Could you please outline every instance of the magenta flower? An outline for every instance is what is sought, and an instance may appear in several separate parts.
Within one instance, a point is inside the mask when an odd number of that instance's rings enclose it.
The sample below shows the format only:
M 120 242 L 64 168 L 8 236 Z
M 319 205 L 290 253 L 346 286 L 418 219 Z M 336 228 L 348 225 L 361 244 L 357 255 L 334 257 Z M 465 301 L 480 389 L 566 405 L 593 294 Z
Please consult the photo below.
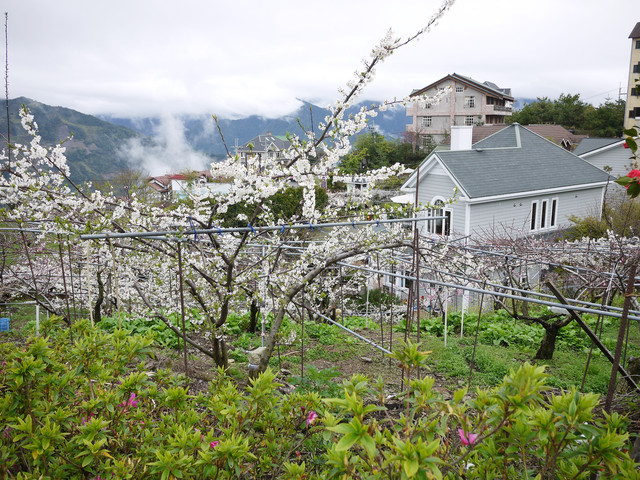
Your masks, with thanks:
M 84 425 L 89 422 L 91 421 L 94 416 L 94 414 L 93 413 L 89 413 L 86 418 L 83 416 L 81 420 L 81 424 Z
M 136 399 L 136 394 L 132 392 L 128 400 L 124 402 L 121 403 L 120 406 L 125 408 L 125 410 L 129 407 L 133 407 L 133 408 L 137 407 L 138 403 Z
M 313 411 L 310 411 L 307 417 L 306 422 L 307 427 L 311 426 L 312 425 L 317 421 L 318 417 L 317 413 L 316 412 L 312 410 Z
M 460 439 L 463 445 L 473 445 L 476 441 L 478 437 L 478 435 L 473 433 L 465 434 L 464 430 L 461 428 L 458 429 Z
M 212 441 L 210 444 L 210 448 L 212 448 L 212 449 L 217 447 L 220 443 L 220 441 L 219 441 L 215 440 L 217 441 Z

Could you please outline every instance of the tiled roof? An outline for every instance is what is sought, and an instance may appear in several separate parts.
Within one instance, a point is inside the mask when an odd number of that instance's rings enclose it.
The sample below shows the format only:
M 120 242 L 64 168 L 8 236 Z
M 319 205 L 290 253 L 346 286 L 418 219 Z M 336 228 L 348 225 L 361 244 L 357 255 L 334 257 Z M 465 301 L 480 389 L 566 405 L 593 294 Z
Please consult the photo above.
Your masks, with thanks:
M 511 95 L 511 88 L 499 88 L 496 84 L 487 81 L 483 83 L 473 79 L 473 78 L 454 73 L 446 76 L 422 88 L 413 90 L 410 96 L 420 94 L 436 86 L 442 82 L 448 80 L 454 80 L 458 82 L 465 83 L 477 89 L 491 94 L 499 98 L 504 98 L 510 101 L 514 101 L 514 99 Z
M 630 35 L 629 34 L 629 38 L 640 38 L 640 22 L 638 22 L 635 26 Z
M 433 153 L 461 187 L 465 195 L 472 199 L 502 195 L 517 194 L 552 189 L 558 189 L 589 184 L 604 183 L 610 178 L 605 172 L 522 126 L 518 124 L 513 124 L 474 144 L 472 150 L 446 151 L 437 151 Z
M 588 137 L 585 135 L 577 135 L 572 133 L 568 130 L 560 125 L 544 124 L 538 125 L 527 125 L 526 128 L 539 135 L 547 139 L 552 141 L 558 145 L 562 145 L 563 139 L 573 145 L 577 144 L 583 139 Z M 475 143 L 507 127 L 505 124 L 486 124 L 479 126 L 474 126 L 472 133 L 472 143 Z M 449 136 L 444 143 L 449 145 L 450 139 Z
M 619 138 L 585 138 L 580 142 L 576 148 L 573 153 L 579 156 L 617 143 L 621 143 L 624 141 Z

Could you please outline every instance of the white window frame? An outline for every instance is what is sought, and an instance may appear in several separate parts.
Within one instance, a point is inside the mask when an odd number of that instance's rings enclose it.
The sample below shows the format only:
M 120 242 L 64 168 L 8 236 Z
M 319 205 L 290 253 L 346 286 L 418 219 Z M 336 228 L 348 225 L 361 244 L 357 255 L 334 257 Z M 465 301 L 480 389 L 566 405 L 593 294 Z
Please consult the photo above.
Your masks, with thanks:
M 475 108 L 475 96 L 465 96 L 464 105 L 465 108 Z
M 536 200 L 531 202 L 530 211 L 529 223 L 530 231 L 534 231 L 538 230 L 538 212 L 539 202 L 540 201 Z
M 460 86 L 456 86 L 456 93 L 462 93 L 464 91 L 464 87 Z
M 549 223 L 548 221 L 549 228 L 553 228 L 557 227 L 558 221 L 558 205 L 559 201 L 558 197 L 553 197 L 550 202 L 551 206 L 549 214 L 550 214 Z
M 429 234 L 446 236 L 450 235 L 452 219 L 452 211 L 450 208 L 446 208 L 446 202 L 444 198 L 439 197 L 435 197 L 431 202 L 432 207 L 425 212 L 425 217 L 428 219 L 425 223 L 425 229 Z M 428 220 L 432 217 L 440 217 L 443 216 L 446 218 L 435 220 Z
M 423 117 L 422 118 L 422 127 L 431 127 L 433 122 L 433 117 L 431 116 L 425 116 Z
M 465 117 L 465 125 L 468 126 L 473 126 L 475 122 L 474 123 L 475 118 L 473 115 L 469 115 Z
M 556 229 L 558 225 L 558 213 L 559 197 L 552 197 L 550 198 L 545 198 L 532 201 L 531 204 L 529 218 L 529 231 L 542 231 Z

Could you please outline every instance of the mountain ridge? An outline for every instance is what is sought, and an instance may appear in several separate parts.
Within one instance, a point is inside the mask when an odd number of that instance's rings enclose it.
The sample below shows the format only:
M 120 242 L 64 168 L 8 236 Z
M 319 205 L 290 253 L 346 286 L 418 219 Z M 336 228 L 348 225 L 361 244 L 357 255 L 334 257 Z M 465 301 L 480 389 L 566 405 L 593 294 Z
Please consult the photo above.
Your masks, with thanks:
M 12 144 L 28 144 L 31 140 L 21 125 L 19 113 L 23 105 L 30 110 L 38 127 L 38 132 L 41 137 L 41 145 L 50 146 L 64 142 L 66 158 L 71 171 L 71 181 L 78 182 L 104 180 L 124 169 L 131 167 L 124 156 L 119 155 L 120 147 L 129 140 L 136 139 L 142 142 L 153 142 L 137 131 L 109 123 L 97 117 L 64 107 L 47 105 L 25 97 L 9 99 L 9 108 L 10 140 Z M 7 116 L 0 118 L 0 131 L 6 139 Z
M 273 118 L 255 115 L 242 118 L 220 118 L 218 121 L 226 142 L 226 147 L 211 115 L 179 115 L 167 118 L 155 117 L 128 118 L 105 115 L 89 115 L 62 106 L 52 106 L 24 97 L 9 99 L 9 111 L 12 143 L 28 143 L 30 140 L 20 125 L 19 110 L 24 103 L 31 111 L 38 125 L 43 145 L 50 146 L 65 140 L 73 133 L 72 139 L 65 143 L 67 159 L 71 170 L 71 179 L 75 182 L 106 180 L 129 168 L 147 170 L 150 175 L 164 174 L 168 168 L 176 172 L 195 167 L 185 160 L 192 152 L 201 153 L 204 158 L 211 161 L 224 158 L 228 149 L 233 154 L 236 146 L 242 145 L 258 135 L 269 132 L 275 135 L 294 134 L 305 137 L 304 129 L 313 124 L 317 127 L 318 123 L 330 114 L 329 110 L 302 100 L 299 109 L 284 116 Z M 409 120 L 402 105 L 385 111 L 370 119 L 368 128 L 391 138 L 401 137 Z M 153 158 L 148 162 L 146 157 L 161 156 L 162 145 L 167 146 L 168 156 L 173 157 L 173 161 L 168 167 L 151 167 Z M 347 114 L 358 112 L 362 106 L 370 106 L 381 102 L 365 100 L 348 109 Z M 133 143 L 147 149 L 136 156 L 128 154 Z M 6 118 L 0 118 L 0 132 L 7 132 Z

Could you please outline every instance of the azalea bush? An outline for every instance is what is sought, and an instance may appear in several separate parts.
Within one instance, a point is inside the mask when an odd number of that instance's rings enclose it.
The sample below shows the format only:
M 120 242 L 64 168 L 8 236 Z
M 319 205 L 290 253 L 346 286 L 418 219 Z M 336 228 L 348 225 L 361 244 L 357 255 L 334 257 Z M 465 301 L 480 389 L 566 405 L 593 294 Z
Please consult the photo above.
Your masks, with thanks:
M 73 332 L 52 327 L 55 317 L 45 327 L 50 337 L 30 339 L 22 348 L 7 342 L 0 344 L 0 356 L 3 360 L 0 375 L 0 478 L 7 478 L 221 478 L 258 478 L 284 475 L 287 460 L 294 462 L 304 460 L 325 442 L 313 427 L 323 404 L 315 393 L 282 395 L 275 392 L 278 385 L 272 372 L 268 370 L 243 390 L 221 370 L 207 392 L 190 392 L 187 379 L 165 370 L 148 371 L 145 362 L 151 353 L 152 339 L 117 329 L 112 334 L 91 326 L 87 321 L 75 322 Z
M 491 390 L 479 390 L 470 398 L 465 389 L 456 390 L 451 400 L 446 400 L 436 391 L 433 377 L 421 377 L 419 372 L 426 367 L 427 352 L 421 352 L 415 344 L 407 343 L 392 355 L 404 369 L 405 387 L 399 416 L 392 416 L 385 406 L 389 402 L 381 382 L 371 384 L 365 377 L 355 377 L 344 385 L 344 398 L 327 400 L 328 404 L 338 409 L 336 413 L 326 412 L 323 421 L 334 441 L 327 453 L 327 476 L 333 478 L 491 478 L 588 479 L 595 475 L 611 478 L 640 478 L 637 468 L 625 449 L 629 443 L 625 420 L 617 414 L 597 416 L 598 395 L 581 394 L 574 390 L 558 395 L 546 395 L 544 367 L 527 364 L 505 377 L 501 385 Z M 376 404 L 364 400 L 370 397 L 376 398 Z
M 322 399 L 317 393 L 280 394 L 276 377 L 269 369 L 242 388 L 221 370 L 205 392 L 191 392 L 186 378 L 164 370 L 148 371 L 145 362 L 151 353 L 152 339 L 118 330 L 108 333 L 79 320 L 71 330 L 58 326 L 54 317 L 42 326 L 48 337 L 31 339 L 22 345 L 0 343 L 1 368 L 0 375 L 0 474 L 3 478 L 38 479 L 68 478 L 72 479 L 269 478 L 535 478 L 588 478 L 593 473 L 615 478 L 639 478 L 625 449 L 628 442 L 625 419 L 615 415 L 596 418 L 597 395 L 572 392 L 546 397 L 544 368 L 527 365 L 507 376 L 498 388 L 468 393 L 458 389 L 451 399 L 445 399 L 434 387 L 434 379 L 421 376 L 429 353 L 408 342 L 392 355 L 405 379 L 400 396 L 389 396 L 383 383 L 358 375 L 342 383 L 343 397 Z

